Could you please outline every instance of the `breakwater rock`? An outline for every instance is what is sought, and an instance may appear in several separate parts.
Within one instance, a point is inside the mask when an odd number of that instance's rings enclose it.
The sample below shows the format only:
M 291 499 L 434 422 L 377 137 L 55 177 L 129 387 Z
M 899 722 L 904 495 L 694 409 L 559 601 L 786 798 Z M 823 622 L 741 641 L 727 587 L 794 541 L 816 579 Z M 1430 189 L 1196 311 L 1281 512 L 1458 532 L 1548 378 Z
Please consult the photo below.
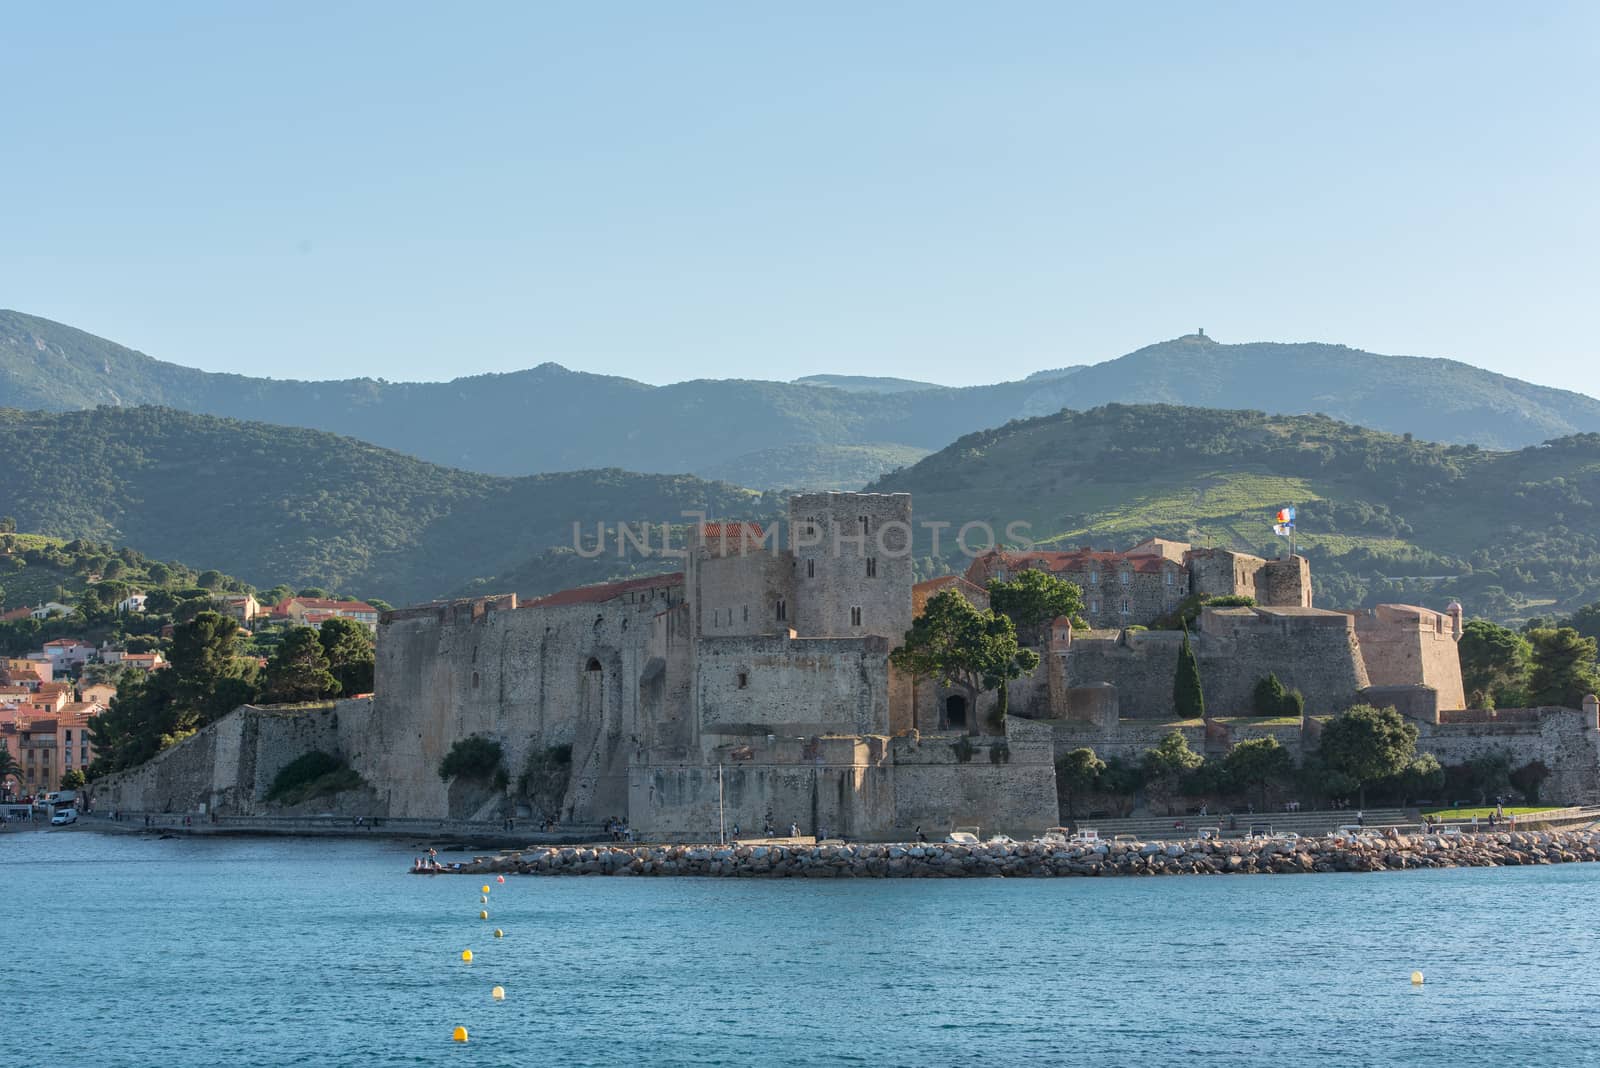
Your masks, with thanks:
M 1600 861 L 1600 832 L 1571 831 L 1451 835 L 1381 836 L 1235 840 L 1069 843 L 1023 842 L 987 844 L 655 845 L 552 847 L 475 858 L 458 869 L 461 874 L 870 878 L 1028 877 L 1205 874 L 1289 874 L 1315 872 L 1364 872 L 1421 868 L 1521 866 Z

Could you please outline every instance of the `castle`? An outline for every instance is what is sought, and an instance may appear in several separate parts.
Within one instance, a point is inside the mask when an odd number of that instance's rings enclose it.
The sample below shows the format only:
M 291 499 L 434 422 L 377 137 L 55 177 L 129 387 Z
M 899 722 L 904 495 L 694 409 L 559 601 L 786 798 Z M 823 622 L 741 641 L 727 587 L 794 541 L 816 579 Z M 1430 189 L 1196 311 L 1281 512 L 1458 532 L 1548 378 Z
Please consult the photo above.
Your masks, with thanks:
M 909 494 L 825 493 L 791 497 L 787 539 L 755 523 L 709 522 L 693 528 L 680 572 L 574 589 L 526 602 L 512 594 L 433 603 L 385 613 L 378 627 L 375 698 L 339 701 L 335 716 L 247 708 L 106 787 L 109 802 L 133 809 L 204 804 L 214 811 L 256 812 L 275 771 L 308 747 L 340 752 L 375 790 L 374 815 L 434 820 L 494 818 L 507 804 L 504 786 L 438 773 L 454 743 L 478 735 L 500 743 L 506 785 L 542 776 L 544 800 L 521 811 L 572 827 L 623 819 L 647 839 L 707 838 L 720 829 L 781 827 L 861 838 L 902 838 L 963 825 L 1030 833 L 1058 822 L 1054 758 L 1080 745 L 1134 759 L 1175 728 L 1213 757 L 1243 738 L 1272 734 L 1296 755 L 1314 747 L 1322 719 L 1359 702 L 1395 707 L 1420 725 L 1419 748 L 1450 764 L 1496 749 L 1548 765 L 1550 796 L 1600 798 L 1600 737 L 1594 708 L 1466 711 L 1457 648 L 1462 612 L 1391 604 L 1349 613 L 1314 608 L 1309 563 L 1298 555 L 1276 560 L 1153 538 L 1125 552 L 984 552 L 962 574 L 914 583 Z M 984 607 L 987 581 L 1042 567 L 1083 588 L 1088 629 L 1061 618 L 1021 638 L 1042 657 L 1038 669 L 1010 686 L 1010 713 L 1000 726 L 963 691 L 900 675 L 888 657 L 931 597 L 950 588 Z M 1182 631 L 1143 629 L 1196 594 L 1236 599 L 1203 607 L 1189 632 L 1205 689 L 1207 719 L 1175 723 L 1172 690 Z M 1295 720 L 1251 720 L 1255 684 L 1269 673 L 1304 695 L 1306 715 Z

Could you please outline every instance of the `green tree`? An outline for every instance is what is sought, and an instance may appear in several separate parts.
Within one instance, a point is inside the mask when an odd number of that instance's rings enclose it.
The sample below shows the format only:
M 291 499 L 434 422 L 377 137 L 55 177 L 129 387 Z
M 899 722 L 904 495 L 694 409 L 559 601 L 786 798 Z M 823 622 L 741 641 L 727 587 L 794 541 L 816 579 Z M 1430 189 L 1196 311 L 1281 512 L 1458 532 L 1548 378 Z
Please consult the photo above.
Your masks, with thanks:
M 174 694 L 181 707 L 197 716 L 196 726 L 204 726 L 255 698 L 258 667 L 255 661 L 241 656 L 239 646 L 240 628 L 233 619 L 208 610 L 199 613 L 190 621 L 176 626 L 169 658 L 175 683 Z
M 1255 715 L 1270 717 L 1298 717 L 1304 714 L 1304 696 L 1297 690 L 1288 690 L 1273 672 L 1268 675 L 1258 680 L 1253 692 L 1253 707 Z
M 1562 621 L 1560 625 L 1570 627 L 1578 632 L 1582 637 L 1600 640 L 1600 602 L 1595 602 L 1579 608 L 1569 617 Z
M 1224 759 L 1224 765 L 1231 778 L 1241 786 L 1256 789 L 1260 808 L 1265 811 L 1267 803 L 1267 791 L 1269 787 L 1287 780 L 1294 771 L 1293 759 L 1275 737 L 1268 736 L 1244 740 L 1233 746 Z
M 1147 776 L 1141 762 L 1128 760 L 1120 756 L 1113 756 L 1106 761 L 1106 767 L 1099 778 L 1099 789 L 1105 794 L 1117 799 L 1119 814 L 1125 816 L 1131 811 L 1138 793 L 1145 786 Z
M 1081 619 L 1083 611 L 1082 590 L 1076 585 L 1038 568 L 1025 568 L 1016 573 L 1009 581 L 993 580 L 987 586 L 992 610 L 1009 618 L 1020 634 L 1036 637 L 1041 628 L 1057 618 Z
M 1541 760 L 1534 760 L 1510 772 L 1508 777 L 1510 784 L 1532 804 L 1540 804 L 1540 794 L 1543 782 L 1552 772 Z
M 1600 691 L 1600 678 L 1595 665 L 1597 646 L 1596 638 L 1583 638 L 1571 627 L 1534 629 L 1526 635 L 1532 649 L 1532 665 L 1528 698 L 1531 705 L 1580 708 L 1584 696 Z
M 10 516 L 0 517 L 0 533 L 14 533 L 17 528 L 16 520 Z
M 74 767 L 64 772 L 60 778 L 60 789 L 76 791 L 83 789 L 87 781 L 84 771 Z
M 1524 703 L 1533 649 L 1528 639 L 1508 628 L 1483 619 L 1473 619 L 1464 625 L 1461 639 L 1457 645 L 1464 687 L 1469 706 L 1477 708 L 1512 707 Z
M 1065 809 L 1068 826 L 1075 826 L 1075 804 L 1078 799 L 1094 790 L 1107 765 L 1096 754 L 1092 748 L 1084 747 L 1072 750 L 1058 759 L 1056 765 L 1058 796 L 1060 802 Z
M 1395 779 L 1402 805 L 1426 797 L 1434 797 L 1445 786 L 1446 776 L 1444 768 L 1432 753 L 1425 752 L 1418 755 Z
M 10 792 L 6 786 L 7 780 L 14 780 L 18 790 L 22 786 L 23 768 L 7 747 L 0 745 L 0 792 Z
M 1205 715 L 1204 696 L 1197 661 L 1185 629 L 1178 657 L 1173 686 L 1174 707 L 1179 720 L 1202 719 Z
M 500 742 L 481 735 L 474 735 L 456 741 L 441 762 L 438 772 L 441 780 L 448 782 L 453 778 L 464 778 L 473 780 L 486 781 L 503 774 L 503 749 Z
M 220 571 L 212 569 L 202 572 L 196 581 L 198 586 L 206 590 L 218 590 L 225 584 L 225 577 Z
M 1189 747 L 1186 737 L 1180 731 L 1171 731 L 1156 746 L 1143 753 L 1142 762 L 1147 787 L 1166 803 L 1170 811 L 1171 801 L 1181 793 L 1182 785 L 1186 778 L 1199 770 L 1204 763 L 1204 758 Z
M 1328 769 L 1343 775 L 1356 784 L 1361 806 L 1365 808 L 1365 789 L 1367 785 L 1398 774 L 1415 760 L 1418 728 L 1406 720 L 1393 707 L 1380 709 L 1367 705 L 1357 705 L 1328 721 L 1323 728 L 1318 752 Z
M 365 625 L 353 620 L 335 617 L 327 620 L 320 627 L 319 636 L 323 651 L 328 663 L 328 669 L 339 684 L 338 692 L 346 696 L 373 692 L 375 665 L 374 643 L 371 633 Z
M 944 685 L 960 687 L 968 692 L 970 706 L 976 708 L 979 694 L 991 690 L 998 691 L 994 722 L 1002 725 L 1007 711 L 1009 681 L 1031 672 L 1040 663 L 1037 654 L 1019 647 L 1014 624 L 1006 616 L 980 610 L 953 589 L 934 595 L 906 635 L 904 644 L 890 654 L 895 667 L 912 675 L 937 679 Z
M 329 670 L 329 662 L 317 631 L 309 627 L 297 626 L 288 631 L 267 666 L 264 693 L 265 700 L 276 703 L 289 703 L 319 700 L 340 693 L 340 683 Z

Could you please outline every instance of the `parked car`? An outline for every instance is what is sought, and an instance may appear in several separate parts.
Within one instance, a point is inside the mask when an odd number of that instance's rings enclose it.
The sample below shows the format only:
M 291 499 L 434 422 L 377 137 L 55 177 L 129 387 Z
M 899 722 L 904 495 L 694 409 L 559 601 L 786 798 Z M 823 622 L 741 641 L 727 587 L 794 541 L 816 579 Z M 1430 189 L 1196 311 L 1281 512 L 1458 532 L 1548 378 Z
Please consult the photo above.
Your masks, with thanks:
M 1136 843 L 1140 840 L 1137 835 L 1123 833 L 1114 835 L 1113 841 L 1119 843 Z
M 981 845 L 980 841 L 977 836 L 969 832 L 961 831 L 953 831 L 945 837 L 944 841 L 949 844 L 971 845 Z
M 997 834 L 992 836 L 988 839 L 987 844 L 994 845 L 1012 845 L 1016 844 L 1014 839 L 1008 836 L 1001 834 Z
M 61 826 L 71 824 L 77 822 L 77 812 L 75 808 L 68 807 L 60 809 L 54 813 L 51 819 L 52 826 Z

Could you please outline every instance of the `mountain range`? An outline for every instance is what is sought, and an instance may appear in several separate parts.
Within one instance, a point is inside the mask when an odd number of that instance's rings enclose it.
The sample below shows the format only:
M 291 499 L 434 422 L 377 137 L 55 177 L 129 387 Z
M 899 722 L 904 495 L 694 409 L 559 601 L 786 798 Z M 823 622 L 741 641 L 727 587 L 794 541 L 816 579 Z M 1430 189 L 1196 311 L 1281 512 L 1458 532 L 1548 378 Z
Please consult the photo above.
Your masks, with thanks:
M 1312 561 L 1319 605 L 1347 608 L 1382 600 L 1463 601 L 1471 613 L 1509 620 L 1576 607 L 1600 597 L 1600 434 L 1575 435 L 1513 452 L 1431 443 L 1364 429 L 1327 418 L 1159 406 L 1108 405 L 1085 412 L 1060 412 L 964 436 L 943 450 L 873 483 L 872 490 L 912 492 L 915 518 L 952 523 L 937 554 L 926 535 L 916 548 L 923 577 L 966 566 L 952 535 L 968 521 L 1026 522 L 1032 539 L 1056 547 L 1124 548 L 1151 534 L 1269 554 L 1281 549 L 1267 518 L 1284 503 L 1299 506 L 1299 547 Z M 683 524 L 685 512 L 766 521 L 786 511 L 781 496 L 683 475 L 639 474 L 610 469 L 508 478 L 450 469 L 335 434 L 153 408 L 107 408 L 63 413 L 0 411 L 0 515 L 13 516 L 21 530 L 123 543 L 147 555 L 223 571 L 255 584 L 316 585 L 402 603 L 465 592 L 514 590 L 532 596 L 583 583 L 677 567 L 676 560 L 617 553 L 615 538 L 593 559 L 575 549 L 574 523 L 592 548 L 595 524 Z
M 695 380 L 658 387 L 624 378 L 576 372 L 548 362 L 523 371 L 465 377 L 446 382 L 401 383 L 369 378 L 310 382 L 214 373 L 167 363 L 57 322 L 10 311 L 0 313 L 0 406 L 53 411 L 145 405 L 336 432 L 457 469 L 506 476 L 613 467 L 647 473 L 691 475 L 764 488 L 854 488 L 943 447 L 964 434 L 1026 418 L 1117 403 L 1167 403 L 1292 414 L 1320 413 L 1354 424 L 1440 442 L 1510 450 L 1572 433 L 1600 431 L 1600 402 L 1584 395 L 1527 383 L 1452 360 L 1380 355 L 1332 344 L 1222 344 L 1202 335 L 1188 335 L 1097 364 L 1037 372 L 1022 380 L 960 388 L 869 376 L 818 375 L 792 382 L 741 379 Z

